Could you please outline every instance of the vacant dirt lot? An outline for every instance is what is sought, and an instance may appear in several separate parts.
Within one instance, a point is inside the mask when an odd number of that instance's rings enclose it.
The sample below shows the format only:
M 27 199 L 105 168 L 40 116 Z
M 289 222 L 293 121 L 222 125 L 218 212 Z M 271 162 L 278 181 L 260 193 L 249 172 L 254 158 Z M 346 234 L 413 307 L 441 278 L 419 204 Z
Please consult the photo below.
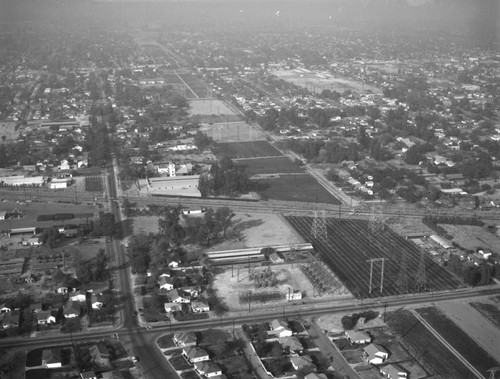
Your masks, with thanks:
M 440 224 L 446 231 L 454 237 L 452 242 L 455 242 L 465 249 L 473 250 L 477 248 L 487 248 L 496 250 L 500 243 L 500 239 L 497 235 L 490 232 L 479 226 L 463 225 L 458 225 Z

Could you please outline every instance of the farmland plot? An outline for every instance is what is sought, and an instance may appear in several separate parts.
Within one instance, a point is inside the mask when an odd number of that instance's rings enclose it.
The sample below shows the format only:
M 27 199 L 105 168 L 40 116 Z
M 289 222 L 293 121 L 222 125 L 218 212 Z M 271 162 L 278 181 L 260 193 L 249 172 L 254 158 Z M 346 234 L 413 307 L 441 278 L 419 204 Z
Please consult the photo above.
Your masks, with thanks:
M 417 278 L 417 273 L 421 256 L 420 250 L 411 242 L 399 236 L 387 227 L 376 232 L 370 230 L 369 222 L 365 220 L 339 219 L 326 218 L 327 239 L 314 239 L 311 233 L 313 217 L 286 216 L 286 218 L 305 240 L 312 243 L 323 259 L 338 276 L 352 293 L 361 297 L 394 295 L 405 292 L 398 284 L 398 278 L 402 271 L 401 265 L 402 257 L 406 255 L 407 267 L 406 274 L 408 285 L 407 292 L 418 292 L 415 285 Z M 425 268 L 426 290 L 431 291 L 457 289 L 461 284 L 460 280 L 439 266 L 428 256 L 424 256 Z M 380 292 L 381 268 L 380 262 L 374 265 L 372 291 L 370 295 L 369 291 L 370 265 L 367 261 L 374 258 L 386 258 L 384 272 L 383 293 Z
M 232 158 L 243 158 L 266 157 L 270 157 L 272 156 L 277 157 L 283 155 L 272 145 L 266 141 L 245 141 L 247 142 L 219 143 L 218 143 L 213 150 L 217 155 L 223 154 L 227 155 Z
M 417 312 L 430 324 L 432 328 L 442 336 L 459 354 L 484 375 L 487 376 L 487 370 L 500 365 L 493 357 L 489 354 L 473 339 L 461 328 L 435 307 L 429 307 L 425 308 L 417 309 Z

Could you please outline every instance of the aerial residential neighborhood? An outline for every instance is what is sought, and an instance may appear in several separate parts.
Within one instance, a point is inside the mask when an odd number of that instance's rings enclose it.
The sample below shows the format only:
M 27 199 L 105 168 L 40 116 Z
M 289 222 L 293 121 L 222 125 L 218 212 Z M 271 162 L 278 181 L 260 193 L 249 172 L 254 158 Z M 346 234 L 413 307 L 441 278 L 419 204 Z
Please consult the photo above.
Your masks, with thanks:
M 499 6 L 495 1 L 437 0 L 158 0 L 154 1 L 116 0 L 19 0 L 0 7 L 0 46 L 0 379 L 82 378 L 351 379 L 500 378 L 500 183 L 500 91 Z

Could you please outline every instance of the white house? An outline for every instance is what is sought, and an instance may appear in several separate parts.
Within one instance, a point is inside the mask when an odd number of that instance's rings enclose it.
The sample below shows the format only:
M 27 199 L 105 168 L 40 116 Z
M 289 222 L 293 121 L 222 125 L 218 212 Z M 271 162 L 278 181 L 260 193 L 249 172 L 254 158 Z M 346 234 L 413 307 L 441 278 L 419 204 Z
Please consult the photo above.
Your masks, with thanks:
M 62 367 L 61 353 L 61 349 L 46 349 L 48 350 L 43 350 L 42 357 L 42 365 L 47 368 L 58 368 Z
M 371 343 L 363 349 L 363 359 L 367 362 L 372 364 L 377 365 L 384 363 L 388 358 L 389 354 L 383 347 L 377 344 Z
M 298 290 L 295 290 L 295 291 L 287 293 L 286 296 L 287 301 L 290 301 L 301 300 L 303 296 L 302 292 Z
M 11 312 L 11 308 L 7 307 L 5 304 L 5 303 L 1 304 L 0 305 L 0 313 L 2 313 Z
M 314 365 L 312 359 L 309 355 L 304 355 L 302 356 L 292 356 L 290 357 L 290 361 L 295 370 L 299 370 L 305 367 L 315 366 Z
M 183 354 L 189 362 L 194 363 L 198 362 L 207 361 L 209 360 L 209 356 L 207 352 L 203 349 L 199 347 L 195 346 L 186 346 L 188 347 L 184 347 L 182 352 Z
M 51 324 L 55 324 L 56 322 L 56 318 L 52 315 L 50 311 L 41 311 L 36 314 L 37 320 L 37 324 L 42 325 Z
M 173 339 L 174 343 L 178 346 L 184 347 L 183 346 L 195 345 L 197 341 L 197 338 L 195 333 L 190 331 L 191 332 L 178 332 L 174 334 Z
M 287 322 L 282 320 L 274 319 L 269 324 L 271 330 L 267 332 L 270 336 L 279 337 L 288 337 L 292 336 L 292 332 L 290 328 L 289 330 L 288 324 Z
M 64 306 L 63 307 L 63 314 L 65 318 L 72 318 L 79 317 L 80 313 L 80 305 L 79 303 L 70 301 Z
M 304 347 L 297 337 L 292 336 L 290 337 L 282 337 L 278 338 L 278 341 L 283 348 L 287 348 L 291 352 L 302 352 L 304 349 Z
M 391 379 L 404 379 L 408 377 L 408 373 L 403 369 L 399 366 L 395 364 L 391 364 L 384 366 L 379 369 L 381 375 L 386 378 Z
M 162 276 L 161 276 L 158 281 L 159 286 L 161 290 L 169 291 L 174 289 L 173 281 L 170 277 Z
M 91 305 L 92 309 L 96 310 L 101 309 L 104 304 L 100 301 L 98 299 L 96 295 L 94 294 L 92 294 L 91 297 Z
M 344 332 L 346 337 L 353 345 L 360 344 L 366 344 L 371 342 L 371 337 L 365 332 L 353 330 L 348 330 Z
M 168 302 L 169 303 L 164 303 L 164 309 L 166 313 L 170 313 L 175 311 L 179 311 L 182 310 L 182 306 L 180 303 Z
M 70 296 L 70 300 L 76 302 L 84 302 L 86 301 L 86 297 L 87 291 L 83 290 L 79 290 L 81 291 L 76 292 Z
M 208 304 L 200 301 L 193 301 L 191 304 L 191 308 L 194 313 L 198 313 L 209 312 L 210 310 L 210 308 Z
M 179 303 L 186 303 L 186 304 L 191 302 L 191 298 L 189 296 L 185 295 L 180 295 L 176 288 L 167 293 L 167 297 L 169 298 L 170 302 Z
M 205 361 L 201 362 L 197 362 L 195 364 L 194 363 L 195 369 L 199 374 L 208 378 L 222 375 L 222 371 L 220 367 L 216 364 L 210 361 Z

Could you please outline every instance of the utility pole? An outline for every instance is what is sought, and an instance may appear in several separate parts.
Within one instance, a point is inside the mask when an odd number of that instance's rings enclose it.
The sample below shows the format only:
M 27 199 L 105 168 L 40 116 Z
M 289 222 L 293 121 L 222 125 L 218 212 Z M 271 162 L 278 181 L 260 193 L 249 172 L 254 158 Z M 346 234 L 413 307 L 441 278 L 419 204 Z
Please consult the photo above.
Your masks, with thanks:
M 372 292 L 373 271 L 373 266 L 375 261 L 376 262 L 381 261 L 381 271 L 380 290 L 381 294 L 383 291 L 384 270 L 385 266 L 385 260 L 389 259 L 387 258 L 373 258 L 366 261 L 371 263 L 370 264 L 370 269 L 369 290 L 369 294 L 373 293 Z

